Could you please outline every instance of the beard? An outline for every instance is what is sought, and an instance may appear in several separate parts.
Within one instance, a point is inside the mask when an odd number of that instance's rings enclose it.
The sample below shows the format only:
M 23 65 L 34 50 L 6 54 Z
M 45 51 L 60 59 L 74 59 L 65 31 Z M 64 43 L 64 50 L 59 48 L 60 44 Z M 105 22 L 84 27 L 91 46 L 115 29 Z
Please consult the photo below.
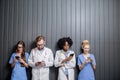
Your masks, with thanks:
M 44 48 L 43 46 L 42 48 L 38 48 L 38 50 L 43 50 Z

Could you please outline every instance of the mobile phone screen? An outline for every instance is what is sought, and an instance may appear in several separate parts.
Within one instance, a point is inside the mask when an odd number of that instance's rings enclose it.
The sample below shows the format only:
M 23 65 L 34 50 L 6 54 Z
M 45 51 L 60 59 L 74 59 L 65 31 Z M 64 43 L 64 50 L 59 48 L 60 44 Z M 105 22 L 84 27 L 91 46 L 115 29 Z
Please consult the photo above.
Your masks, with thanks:
M 21 58 L 19 56 L 15 56 L 16 60 L 17 59 Z
M 40 64 L 42 62 L 37 62 Z
M 75 54 L 70 54 L 70 56 L 73 56 Z

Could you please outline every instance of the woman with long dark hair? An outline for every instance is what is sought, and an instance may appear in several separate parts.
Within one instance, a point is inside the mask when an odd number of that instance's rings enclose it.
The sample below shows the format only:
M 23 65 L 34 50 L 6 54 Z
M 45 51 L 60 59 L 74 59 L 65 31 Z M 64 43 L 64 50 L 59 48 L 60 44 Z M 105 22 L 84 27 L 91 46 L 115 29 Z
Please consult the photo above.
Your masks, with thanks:
M 23 41 L 19 41 L 16 46 L 16 50 L 12 55 L 10 58 L 9 63 L 11 65 L 12 71 L 11 80 L 27 80 L 26 68 L 28 68 L 28 64 L 26 63 L 28 63 L 28 59 L 29 55 L 26 51 L 25 53 L 25 43 Z

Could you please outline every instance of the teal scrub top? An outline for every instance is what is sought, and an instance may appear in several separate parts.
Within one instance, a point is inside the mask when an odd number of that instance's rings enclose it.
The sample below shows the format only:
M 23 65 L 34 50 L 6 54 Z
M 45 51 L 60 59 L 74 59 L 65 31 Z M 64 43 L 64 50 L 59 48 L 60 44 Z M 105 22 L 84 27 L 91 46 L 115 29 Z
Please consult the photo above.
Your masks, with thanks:
M 90 63 L 89 61 L 79 73 L 78 78 L 78 80 L 95 80 L 94 71 L 92 65 L 91 61 Z M 84 54 L 80 54 L 78 57 L 78 63 L 77 64 L 78 66 L 84 63 L 85 59 L 86 58 L 82 55 Z M 90 54 L 90 58 L 94 59 L 93 60 L 93 64 L 96 65 L 96 61 L 94 55 L 92 54 Z
M 13 68 L 11 76 L 11 80 L 27 80 L 26 68 L 21 66 L 20 62 L 17 61 L 15 64 L 14 68 Z M 12 64 L 14 61 L 14 59 L 16 55 L 16 53 L 13 53 L 11 57 L 10 56 L 9 64 Z M 28 64 L 28 59 L 29 55 L 26 51 L 25 53 L 26 61 Z

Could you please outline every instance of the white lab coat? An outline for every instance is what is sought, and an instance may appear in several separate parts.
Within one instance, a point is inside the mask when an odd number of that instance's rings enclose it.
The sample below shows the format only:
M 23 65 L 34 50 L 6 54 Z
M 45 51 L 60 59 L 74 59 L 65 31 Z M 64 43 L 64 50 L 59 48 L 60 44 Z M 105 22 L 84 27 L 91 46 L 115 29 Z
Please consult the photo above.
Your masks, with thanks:
M 51 50 L 52 49 L 50 49 L 46 47 L 45 46 L 43 50 L 39 50 L 36 48 L 32 49 L 29 57 L 28 62 L 29 66 L 33 67 L 32 68 L 32 80 L 49 80 L 49 67 L 52 66 L 53 66 L 53 61 L 54 63 L 53 58 L 53 54 Z M 35 64 L 37 62 L 42 62 L 40 61 L 45 61 L 45 66 L 43 67 L 36 67 Z
M 54 61 L 55 67 L 59 67 L 58 79 L 59 80 L 74 80 L 74 68 L 76 64 L 75 54 L 73 50 L 72 52 L 70 49 L 68 56 L 67 57 L 71 55 L 69 54 L 74 54 L 74 55 L 71 60 L 64 64 L 66 66 L 64 67 L 60 67 L 62 64 L 61 65 L 62 60 L 66 58 L 64 54 L 65 52 L 62 50 L 58 50 L 57 52 L 56 50 L 55 63 Z M 66 67 L 68 70 L 68 78 L 70 79 L 67 79 L 67 78 L 64 72 L 65 70 Z

